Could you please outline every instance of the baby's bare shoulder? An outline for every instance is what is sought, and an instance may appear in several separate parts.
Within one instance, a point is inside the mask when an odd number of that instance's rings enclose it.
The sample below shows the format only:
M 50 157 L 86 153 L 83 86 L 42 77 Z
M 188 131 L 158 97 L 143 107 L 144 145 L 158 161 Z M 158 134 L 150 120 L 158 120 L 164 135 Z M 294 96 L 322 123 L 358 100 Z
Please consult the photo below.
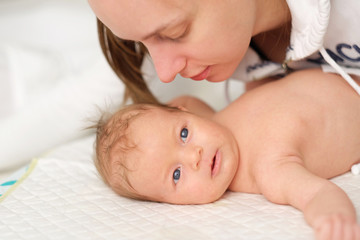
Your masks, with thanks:
M 310 172 L 305 168 L 302 158 L 295 153 L 287 152 L 289 153 L 269 153 L 261 158 L 257 159 L 253 169 L 255 181 L 260 193 L 264 195 L 269 201 L 279 204 L 290 204 L 288 197 L 288 193 L 295 194 L 297 188 L 303 186 L 303 181 L 299 181 L 299 180 L 309 176 Z

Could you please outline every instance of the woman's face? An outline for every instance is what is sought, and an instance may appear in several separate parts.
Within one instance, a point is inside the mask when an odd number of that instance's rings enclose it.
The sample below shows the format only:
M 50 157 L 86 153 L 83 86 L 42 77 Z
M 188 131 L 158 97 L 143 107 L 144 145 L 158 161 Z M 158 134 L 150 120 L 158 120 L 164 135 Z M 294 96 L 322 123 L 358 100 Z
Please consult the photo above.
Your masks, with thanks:
M 255 1 L 211 0 L 88 0 L 91 7 L 99 19 L 119 38 L 142 42 L 147 48 L 153 60 L 158 76 L 162 82 L 171 82 L 178 73 L 183 77 L 198 80 L 206 79 L 212 82 L 217 82 L 225 80 L 231 76 L 246 52 L 253 32 L 255 21 Z

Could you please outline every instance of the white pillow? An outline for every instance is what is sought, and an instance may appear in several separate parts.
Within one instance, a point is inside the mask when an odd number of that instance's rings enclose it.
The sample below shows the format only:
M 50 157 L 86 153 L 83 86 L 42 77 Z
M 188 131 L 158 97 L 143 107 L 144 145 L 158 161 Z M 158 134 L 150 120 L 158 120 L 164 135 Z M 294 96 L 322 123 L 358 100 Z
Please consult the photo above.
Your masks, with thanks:
M 8 170 L 19 166 L 42 154 L 43 152 L 68 141 L 90 133 L 82 129 L 90 125 L 88 118 L 96 118 L 98 115 L 97 106 L 101 109 L 105 109 L 109 106 L 115 108 L 121 103 L 124 89 L 123 85 L 113 73 L 110 69 L 104 58 L 102 58 L 93 66 L 89 66 L 86 71 L 79 75 L 71 76 L 61 80 L 56 88 L 51 88 L 38 99 L 21 110 L 14 113 L 7 117 L 0 120 L 0 171 Z
M 1 78 L 0 85 L 0 119 L 10 114 L 20 110 L 33 102 L 37 99 L 41 98 L 43 94 L 54 88 L 63 77 L 67 75 L 64 62 L 55 52 L 51 52 L 45 49 L 41 49 L 33 47 L 26 47 L 21 45 L 3 44 L 0 48 L 0 74 Z

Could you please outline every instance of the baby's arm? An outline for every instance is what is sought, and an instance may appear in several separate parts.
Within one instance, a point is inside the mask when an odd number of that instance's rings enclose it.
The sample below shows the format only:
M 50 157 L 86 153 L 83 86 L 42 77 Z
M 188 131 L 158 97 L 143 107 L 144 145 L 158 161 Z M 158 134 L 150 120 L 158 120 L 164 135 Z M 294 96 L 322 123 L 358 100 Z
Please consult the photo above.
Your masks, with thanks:
M 311 173 L 302 165 L 301 160 L 295 159 L 290 161 L 284 160 L 268 168 L 264 168 L 263 176 L 259 182 L 262 193 L 271 201 L 280 204 L 289 204 L 303 211 L 306 221 L 314 228 L 317 239 L 360 239 L 360 226 L 356 222 L 356 213 L 353 204 L 343 190 L 328 180 L 321 178 Z
M 214 115 L 215 111 L 206 103 L 198 98 L 186 95 L 175 98 L 168 103 L 168 105 L 175 107 L 185 108 L 188 111 L 203 117 L 210 118 Z
M 314 227 L 318 239 L 360 239 L 360 225 L 357 225 L 356 220 L 356 213 L 353 205 L 345 192 L 334 184 L 329 181 L 320 187 L 315 195 L 306 205 L 304 211 L 305 219 Z

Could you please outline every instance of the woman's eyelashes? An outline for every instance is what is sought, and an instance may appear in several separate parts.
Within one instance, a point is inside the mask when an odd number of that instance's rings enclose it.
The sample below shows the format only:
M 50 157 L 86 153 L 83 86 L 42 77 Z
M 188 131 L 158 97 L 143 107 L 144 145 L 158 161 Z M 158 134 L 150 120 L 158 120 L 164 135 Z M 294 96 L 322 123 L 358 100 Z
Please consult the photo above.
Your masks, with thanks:
M 189 132 L 187 128 L 182 128 L 180 134 L 180 136 L 181 140 L 185 143 L 187 139 L 188 135 L 188 131 Z
M 158 37 L 159 40 L 165 40 L 176 41 L 174 42 L 179 41 L 186 37 L 189 31 L 189 26 L 184 27 L 173 30 L 171 30 L 162 34 L 159 34 Z
M 181 173 L 181 169 L 179 166 L 173 173 L 173 180 L 176 185 L 180 179 Z
M 174 37 L 174 36 L 159 35 L 158 37 L 157 35 L 157 39 L 161 41 L 162 41 L 166 40 L 175 42 L 179 41 L 184 37 L 183 35 Z

